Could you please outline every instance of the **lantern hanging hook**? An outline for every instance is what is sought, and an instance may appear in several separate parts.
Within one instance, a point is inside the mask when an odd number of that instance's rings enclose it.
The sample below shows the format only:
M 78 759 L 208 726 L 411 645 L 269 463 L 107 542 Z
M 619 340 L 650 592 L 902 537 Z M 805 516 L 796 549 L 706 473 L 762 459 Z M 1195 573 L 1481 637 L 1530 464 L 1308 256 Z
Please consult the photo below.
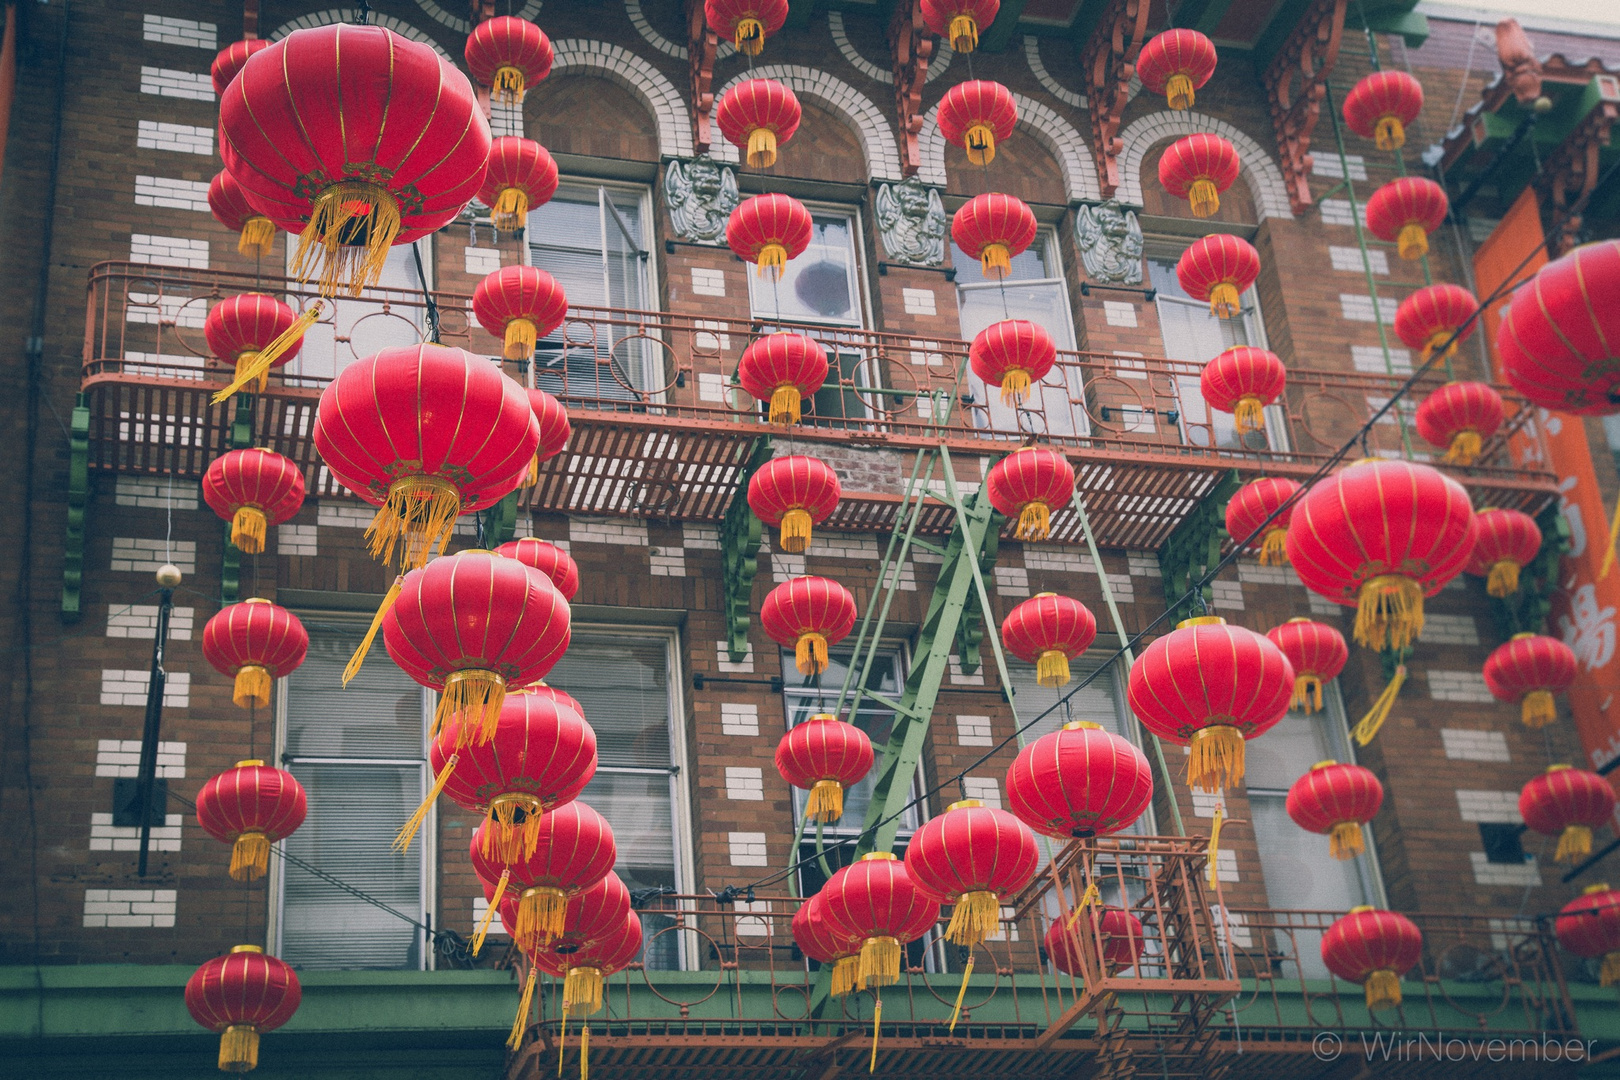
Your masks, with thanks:
M 371 10 L 369 0 L 360 0 L 355 12 L 355 21 L 356 25 L 369 25 Z

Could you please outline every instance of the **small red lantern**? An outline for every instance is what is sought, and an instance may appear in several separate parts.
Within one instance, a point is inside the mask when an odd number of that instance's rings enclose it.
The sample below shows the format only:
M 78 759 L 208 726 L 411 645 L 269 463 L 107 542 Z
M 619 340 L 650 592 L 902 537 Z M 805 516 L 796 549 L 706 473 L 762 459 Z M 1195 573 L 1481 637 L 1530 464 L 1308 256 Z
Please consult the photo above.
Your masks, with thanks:
M 265 388 L 270 368 L 284 365 L 298 354 L 305 333 L 322 311 L 320 303 L 313 304 L 297 317 L 288 306 L 272 297 L 250 292 L 227 298 L 211 308 L 204 322 L 204 336 L 213 355 L 223 362 L 234 365 L 233 382 L 211 398 L 217 405 L 256 379 L 260 393 Z
M 1366 223 L 1369 230 L 1382 240 L 1396 243 L 1400 258 L 1407 260 L 1421 259 L 1428 251 L 1428 237 L 1444 220 L 1449 208 L 1449 202 L 1443 189 L 1434 181 L 1424 178 L 1406 176 L 1390 181 L 1373 193 L 1366 205 Z
M 1260 565 L 1283 565 L 1287 561 L 1285 543 L 1293 509 L 1291 505 L 1272 517 L 1273 512 L 1284 506 L 1302 487 L 1297 482 L 1283 478 L 1262 477 L 1242 486 L 1230 499 L 1225 510 L 1225 524 L 1228 534 L 1235 543 L 1242 543 L 1263 528 L 1264 532 L 1258 539 Z
M 762 53 L 765 39 L 780 30 L 786 20 L 789 9 L 788 0 L 705 0 L 704 11 L 707 25 L 720 39 L 732 41 L 738 50 L 751 57 Z
M 737 377 L 744 390 L 757 400 L 769 403 L 769 423 L 785 425 L 797 424 L 801 418 L 802 400 L 813 396 L 822 386 L 830 370 L 827 352 L 817 341 L 804 335 L 784 332 L 767 335 L 752 342 L 744 351 L 737 370 Z
M 1139 54 L 1136 69 L 1144 88 L 1151 93 L 1165 95 L 1170 109 L 1185 110 L 1195 105 L 1195 91 L 1202 88 L 1213 75 L 1217 64 L 1217 52 L 1209 38 L 1196 30 L 1172 27 L 1148 40 Z
M 1263 409 L 1277 400 L 1286 386 L 1286 370 L 1280 358 L 1270 351 L 1246 345 L 1240 345 L 1226 349 L 1204 365 L 1199 379 L 1202 397 L 1213 409 L 1234 414 L 1236 429 L 1240 435 L 1264 429 Z
M 1444 345 L 1446 358 L 1454 355 L 1457 345 L 1472 334 L 1478 321 L 1479 305 L 1472 293 L 1461 287 L 1449 284 L 1435 284 L 1417 290 L 1401 302 L 1397 309 L 1394 324 L 1395 332 L 1409 348 L 1420 350 L 1420 360 L 1426 364 L 1437 349 Z
M 747 502 L 752 512 L 767 526 L 780 526 L 779 547 L 786 552 L 803 553 L 810 544 L 813 526 L 825 520 L 837 506 L 841 496 L 841 486 L 836 473 L 819 459 L 803 455 L 791 455 L 772 459 L 759 468 L 750 479 L 747 494 Z
M 516 560 L 546 575 L 556 587 L 566 601 L 572 601 L 578 592 L 580 581 L 578 565 L 566 551 L 554 544 L 534 537 L 524 537 L 504 543 L 495 549 L 496 554 Z
M 570 1017 L 588 1016 L 602 1010 L 604 980 L 626 967 L 641 952 L 644 933 L 639 915 L 628 909 L 614 928 L 577 944 L 562 938 L 533 950 L 531 958 L 540 969 L 553 976 L 564 980 L 562 1005 L 564 1013 Z
M 618 855 L 612 830 L 602 815 L 578 799 L 559 806 L 539 819 L 537 842 L 532 855 L 507 861 L 483 834 L 493 826 L 487 818 L 475 831 L 470 844 L 470 856 L 474 870 L 484 882 L 495 882 L 492 904 L 498 909 L 507 887 L 519 890 L 519 905 L 514 933 L 516 940 L 548 942 L 564 933 L 568 899 L 596 885 L 611 871 Z
M 1296 676 L 1284 653 L 1266 637 L 1211 615 L 1183 620 L 1173 632 L 1154 641 L 1133 664 L 1128 675 L 1128 696 L 1132 708 L 1147 729 L 1174 743 L 1191 746 L 1187 775 L 1189 786 L 1212 793 L 1243 783 L 1245 741 L 1269 731 L 1288 711 Z
M 920 0 L 920 7 L 925 23 L 933 33 L 950 41 L 953 51 L 970 54 L 977 46 L 979 35 L 993 23 L 999 10 L 1000 0 Z
M 1088 721 L 1075 721 L 1024 746 L 1007 772 L 1006 781 L 1010 811 L 1037 833 L 1058 839 L 1087 838 L 1109 835 L 1130 827 L 1143 813 L 1152 799 L 1153 781 L 1147 758 L 1131 742 Z
M 903 862 L 887 851 L 865 854 L 860 861 L 835 873 L 821 889 L 825 913 L 838 929 L 862 939 L 857 978 L 858 989 L 891 985 L 898 981 L 903 946 L 920 937 L 938 922 L 940 906 L 910 878 Z
M 787 262 L 798 257 L 808 248 L 812 236 L 813 224 L 809 211 L 797 200 L 782 194 L 770 193 L 750 197 L 737 206 L 728 221 L 726 236 L 728 247 L 742 260 L 756 265 L 760 276 L 778 280 Z
M 501 136 L 493 140 L 488 171 L 478 194 L 479 200 L 491 208 L 491 224 L 498 231 L 515 232 L 526 227 L 529 211 L 550 201 L 559 186 L 559 169 L 551 154 L 537 141 L 513 136 Z
M 823 577 L 807 576 L 792 579 L 777 586 L 768 594 L 761 607 L 761 623 L 768 636 L 781 645 L 795 647 L 797 669 L 801 674 L 816 675 L 825 671 L 829 664 L 828 647 L 842 640 L 853 627 L 857 615 L 855 600 L 848 590 L 836 581 Z
M 992 468 L 986 480 L 990 500 L 994 508 L 1006 517 L 1018 519 L 1014 536 L 1021 541 L 1042 541 L 1050 535 L 1051 515 L 1069 505 L 1073 498 L 1075 487 L 1075 475 L 1065 456 L 1060 452 L 1044 447 L 1025 446 L 1001 459 Z
M 1520 794 L 1519 809 L 1527 827 L 1543 835 L 1560 837 L 1554 858 L 1556 862 L 1578 863 L 1590 855 L 1592 847 L 1592 830 L 1609 822 L 1616 809 L 1616 794 L 1609 781 L 1597 773 L 1556 763 L 1526 784 Z
M 1289 560 L 1307 588 L 1342 605 L 1357 607 L 1354 640 L 1371 649 L 1407 649 L 1423 631 L 1423 598 L 1434 595 L 1464 568 L 1476 539 L 1469 495 L 1461 485 L 1430 466 L 1401 461 L 1366 458 L 1313 485 L 1295 507 L 1286 543 Z
M 610 871 L 601 881 L 569 898 L 565 911 L 563 933 L 549 943 L 551 951 L 565 954 L 581 946 L 607 938 L 617 932 L 631 910 L 631 899 L 627 886 L 615 872 Z M 508 891 L 498 907 L 503 928 L 525 954 L 543 947 L 542 941 L 519 939 L 516 934 L 517 915 L 520 902 L 516 894 Z M 480 879 L 487 902 L 493 897 L 495 885 Z
M 837 927 L 826 914 L 822 893 L 817 894 L 802 902 L 792 921 L 791 930 L 795 943 L 807 957 L 831 968 L 832 976 L 831 996 L 842 997 L 855 989 L 862 939 Z
M 497 16 L 478 23 L 473 29 L 464 48 L 464 60 L 473 77 L 480 85 L 490 87 L 494 101 L 507 105 L 521 105 L 527 89 L 541 81 L 549 74 L 554 62 L 554 50 L 546 34 L 532 22 L 512 16 Z
M 267 871 L 270 845 L 293 833 L 304 821 L 308 811 L 305 791 L 290 772 L 267 766 L 260 759 L 239 760 L 234 768 L 209 779 L 199 791 L 195 803 L 198 822 L 214 839 L 233 845 L 229 874 L 237 882 L 261 879 Z
M 913 834 L 903 862 L 911 879 L 919 888 L 953 905 L 953 914 L 945 932 L 946 940 L 970 947 L 981 943 L 999 928 L 1001 904 L 1016 895 L 1031 881 L 1042 859 L 1033 834 L 1018 818 L 1002 810 L 988 807 L 975 798 L 952 803 L 944 814 L 932 818 Z
M 1475 513 L 1476 541 L 1466 569 L 1466 573 L 1487 578 L 1487 591 L 1491 596 L 1506 597 L 1518 590 L 1520 571 L 1538 556 L 1542 542 L 1542 534 L 1534 519 L 1519 511 L 1487 508 Z
M 219 1070 L 234 1073 L 249 1072 L 258 1066 L 259 1034 L 282 1026 L 293 1016 L 301 1003 L 301 987 L 294 970 L 278 958 L 266 956 L 257 945 L 237 945 L 226 955 L 206 961 L 188 980 L 184 994 L 187 1009 L 199 1025 L 222 1034 L 218 1060 Z
M 568 303 L 564 290 L 550 273 L 532 266 L 511 265 L 486 275 L 475 289 L 472 303 L 474 316 L 485 331 L 504 340 L 503 358 L 511 360 L 526 360 L 532 357 L 537 340 L 550 334 L 561 324 L 567 315 Z
M 1010 260 L 1025 251 L 1035 239 L 1038 227 L 1033 213 L 1023 201 L 1011 195 L 993 192 L 977 195 L 953 214 L 951 229 L 953 242 L 970 256 L 980 260 L 984 277 L 997 281 L 1011 273 Z
M 1400 977 L 1418 963 L 1422 954 L 1422 936 L 1416 925 L 1400 914 L 1360 905 L 1334 922 L 1324 934 L 1320 947 L 1323 962 L 1335 977 L 1364 985 L 1366 1006 L 1370 1012 L 1399 1006 L 1401 1002 Z
M 778 771 L 791 786 L 809 791 L 805 818 L 826 823 L 839 821 L 843 811 L 843 792 L 865 778 L 874 766 L 874 752 L 868 736 L 858 728 L 829 714 L 817 714 L 789 729 L 780 740 L 775 753 L 775 763 Z
M 234 678 L 233 700 L 240 707 L 269 706 L 272 681 L 289 674 L 304 662 L 309 642 L 308 635 L 298 618 L 289 611 L 265 599 L 253 598 L 223 608 L 205 624 L 202 641 L 203 656 L 220 673 Z
M 1418 80 L 1403 71 L 1384 70 L 1370 73 L 1359 80 L 1345 98 L 1343 105 L 1343 115 L 1349 127 L 1363 138 L 1373 139 L 1379 149 L 1387 151 L 1399 149 L 1405 144 L 1405 127 L 1411 124 L 1421 112 L 1425 100 L 1422 87 Z
M 1219 194 L 1229 188 L 1239 175 L 1241 162 L 1232 144 L 1222 137 L 1206 133 L 1196 133 L 1177 140 L 1164 153 L 1160 160 L 1158 170 L 1160 183 L 1171 195 L 1188 200 L 1194 217 L 1208 218 L 1219 210 Z
M 1547 409 L 1586 415 L 1611 415 L 1620 409 L 1620 305 L 1595 302 L 1594 298 L 1620 296 L 1620 239 L 1587 244 L 1542 267 L 1526 285 L 1516 290 L 1496 334 L 1503 375 L 1528 400 Z
M 1178 260 L 1176 267 L 1178 282 L 1192 299 L 1209 301 L 1211 314 L 1221 318 L 1236 318 L 1241 312 L 1240 294 L 1253 285 L 1259 274 L 1260 262 L 1258 252 L 1248 242 L 1230 234 L 1216 233 L 1197 240 L 1186 249 Z
M 1521 722 L 1533 729 L 1544 727 L 1557 719 L 1554 695 L 1568 689 L 1577 676 L 1577 661 L 1574 652 L 1567 644 L 1555 638 L 1526 632 L 1517 634 L 1490 654 L 1484 665 L 1484 678 L 1488 689 L 1496 699 L 1509 703 L 1521 703 Z
M 1555 921 L 1555 933 L 1562 947 L 1576 956 L 1589 959 L 1602 958 L 1600 985 L 1606 987 L 1620 982 L 1620 890 L 1612 890 L 1606 882 L 1587 887 L 1581 896 L 1563 907 Z
M 726 139 L 743 151 L 747 165 L 756 168 L 770 168 L 775 164 L 779 145 L 785 145 L 792 138 L 802 120 L 802 110 L 797 98 L 790 89 L 773 79 L 749 79 L 728 88 L 716 106 L 716 121 Z
M 239 234 L 237 249 L 241 255 L 267 256 L 272 253 L 276 229 L 274 223 L 251 204 L 240 186 L 228 171 L 222 170 L 210 181 L 207 198 L 211 213 L 220 224 Z
M 1096 934 L 1101 943 L 1101 958 L 1111 974 L 1131 968 L 1139 961 L 1146 947 L 1144 928 L 1137 917 L 1121 908 L 1111 905 L 1102 905 L 1100 916 L 1095 907 L 1089 905 L 1082 910 L 1089 913 Z M 1072 925 L 1078 915 L 1054 921 L 1044 937 L 1044 948 L 1058 970 L 1071 975 L 1083 974 L 1079 936 L 1081 931 Z
M 969 80 L 954 85 L 947 90 L 938 107 L 937 120 L 941 134 L 948 142 L 965 150 L 969 161 L 975 165 L 985 165 L 993 161 L 997 143 L 1005 140 L 1012 135 L 1018 119 L 1017 107 L 1011 91 L 1000 83 L 984 80 Z
M 1001 624 L 1002 641 L 1010 651 L 1020 659 L 1036 665 L 1038 685 L 1054 688 L 1067 685 L 1071 679 L 1069 661 L 1080 657 L 1096 639 L 1096 623 L 1093 614 L 1078 600 L 1044 591 L 1018 605 L 1010 611 Z
M 1365 849 L 1362 827 L 1376 816 L 1384 797 L 1383 785 L 1371 771 L 1358 765 L 1346 765 L 1328 760 L 1317 763 L 1290 787 L 1286 801 L 1286 812 L 1296 825 L 1308 832 L 1330 835 L 1330 854 L 1336 860 L 1347 860 L 1363 854 Z
M 1323 709 L 1322 686 L 1340 674 L 1348 660 L 1348 647 L 1342 635 L 1334 627 L 1302 617 L 1295 617 L 1267 632 L 1267 636 L 1287 657 L 1296 676 L 1291 706 L 1309 714 Z
M 230 451 L 210 463 L 204 475 L 202 489 L 205 502 L 218 516 L 231 524 L 231 543 L 246 554 L 258 554 L 264 550 L 268 527 L 286 522 L 299 512 L 306 496 L 303 473 L 291 459 L 264 448 L 247 448 Z
M 1424 398 L 1415 413 L 1415 425 L 1421 437 L 1431 445 L 1446 450 L 1440 461 L 1450 464 L 1470 465 L 1477 459 L 1484 443 L 1494 435 L 1503 422 L 1505 410 L 1501 396 L 1487 382 L 1447 382 Z
M 254 38 L 232 42 L 219 52 L 212 62 L 210 72 L 212 84 L 216 96 L 223 96 L 231 83 L 251 56 L 271 45 L 269 40 Z
M 1037 323 L 1021 319 L 1008 319 L 991 324 L 976 335 L 970 347 L 969 359 L 972 372 L 985 383 L 999 386 L 1002 404 L 1014 407 L 1024 401 L 1032 384 L 1040 382 L 1051 371 L 1056 359 L 1056 345 L 1050 334 Z
M 532 486 L 538 482 L 538 465 L 560 454 L 566 447 L 572 433 L 571 424 L 566 407 L 552 395 L 538 388 L 526 391 L 541 434 L 540 442 L 532 459 L 525 477 L 523 486 Z

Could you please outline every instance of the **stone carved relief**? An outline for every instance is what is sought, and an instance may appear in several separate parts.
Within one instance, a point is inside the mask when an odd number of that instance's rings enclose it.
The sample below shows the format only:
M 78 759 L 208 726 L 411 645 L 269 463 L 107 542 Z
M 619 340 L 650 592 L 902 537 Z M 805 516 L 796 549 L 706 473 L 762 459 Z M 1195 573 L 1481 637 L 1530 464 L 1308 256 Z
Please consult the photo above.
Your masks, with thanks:
M 948 222 L 938 190 L 925 185 L 916 176 L 899 183 L 879 185 L 876 200 L 876 217 L 886 253 L 892 260 L 926 266 L 943 265 Z
M 673 229 L 681 239 L 692 242 L 722 244 L 728 219 L 741 200 L 734 170 L 705 155 L 688 161 L 672 160 L 665 171 L 664 191 Z
M 1143 281 L 1143 234 L 1136 213 L 1112 199 L 1100 204 L 1080 206 L 1076 214 L 1075 225 L 1077 241 L 1086 273 L 1093 281 L 1123 285 L 1140 285 Z

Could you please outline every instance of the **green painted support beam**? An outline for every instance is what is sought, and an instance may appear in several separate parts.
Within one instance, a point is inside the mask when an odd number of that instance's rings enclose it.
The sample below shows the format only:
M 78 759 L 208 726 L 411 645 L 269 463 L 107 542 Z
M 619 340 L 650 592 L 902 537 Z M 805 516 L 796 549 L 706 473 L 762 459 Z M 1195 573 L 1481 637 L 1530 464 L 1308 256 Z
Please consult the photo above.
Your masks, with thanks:
M 1175 619 L 1188 618 L 1192 611 L 1177 611 L 1178 601 L 1221 557 L 1221 548 L 1227 537 L 1224 522 L 1225 505 L 1241 484 L 1238 473 L 1234 469 L 1221 477 L 1169 537 L 1158 553 L 1167 606 Z M 1212 588 L 1207 584 L 1202 591 L 1206 605 L 1212 600 Z
M 84 393 L 79 393 L 71 416 L 69 436 L 68 504 L 63 553 L 63 585 L 61 601 L 61 616 L 64 623 L 76 623 L 82 615 L 80 601 L 83 578 L 83 559 L 89 491 L 88 469 L 90 413 Z
M 231 523 L 225 522 L 221 577 L 221 598 L 223 603 L 235 603 L 240 597 L 240 566 L 242 553 L 231 540 Z M 235 414 L 231 427 L 229 440 L 231 450 L 250 448 L 254 442 L 254 413 L 255 399 L 251 394 L 241 393 L 234 396 Z
M 729 658 L 734 663 L 741 663 L 749 648 L 748 634 L 752 621 L 752 588 L 758 568 L 758 552 L 763 535 L 763 525 L 747 505 L 746 492 L 751 477 L 772 455 L 772 439 L 762 435 L 754 443 L 745 464 L 741 467 L 735 492 L 720 526 L 723 602 Z
M 513 491 L 480 514 L 483 526 L 483 541 L 486 548 L 491 550 L 513 539 L 515 532 L 518 508 L 519 491 Z
M 980 28 L 979 43 L 978 48 L 988 53 L 998 53 L 1004 51 L 1014 41 L 1021 43 L 1021 35 L 1017 24 L 1026 5 L 1026 0 L 1002 0 L 997 16 L 988 29 Z

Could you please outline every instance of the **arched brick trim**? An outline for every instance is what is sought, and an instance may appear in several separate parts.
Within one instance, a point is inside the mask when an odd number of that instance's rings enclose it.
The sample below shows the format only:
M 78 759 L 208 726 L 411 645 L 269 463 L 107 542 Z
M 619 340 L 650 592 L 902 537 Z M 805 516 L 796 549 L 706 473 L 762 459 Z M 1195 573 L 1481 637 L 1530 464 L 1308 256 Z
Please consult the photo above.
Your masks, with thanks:
M 646 17 L 640 0 L 625 0 L 626 13 L 632 25 L 647 43 L 660 52 L 684 63 L 688 62 L 689 52 L 686 44 L 670 40 L 652 26 Z M 725 60 L 736 53 L 735 47 L 730 41 L 719 41 L 717 45 L 716 60 Z M 424 3 L 432 0 L 417 0 Z
M 465 35 L 471 33 L 471 22 L 466 18 L 452 13 L 436 0 L 416 0 L 419 7 L 432 18 L 459 34 Z M 517 17 L 533 21 L 542 8 L 542 0 L 527 0 L 520 10 L 513 12 Z M 462 10 L 466 10 L 466 4 L 456 5 Z
M 328 25 L 354 23 L 356 8 L 348 7 L 329 9 L 303 15 L 288 21 L 268 35 L 270 40 L 279 40 L 295 30 Z M 442 56 L 451 59 L 450 54 L 435 40 L 425 32 L 398 18 L 373 12 L 371 16 L 371 24 L 384 27 L 410 40 L 428 45 Z
M 1141 166 L 1148 150 L 1159 142 L 1201 132 L 1219 135 L 1232 143 L 1242 163 L 1241 175 L 1247 183 L 1261 221 L 1268 217 L 1293 218 L 1287 186 L 1279 167 L 1269 153 L 1255 140 L 1228 122 L 1207 115 L 1189 111 L 1162 110 L 1139 118 L 1121 132 L 1124 148 L 1119 158 L 1121 182 L 1117 197 L 1124 203 L 1142 205 Z
M 570 73 L 599 75 L 624 86 L 646 102 L 656 118 L 660 151 L 664 157 L 690 157 L 693 153 L 690 116 L 685 101 L 673 83 L 648 61 L 615 44 L 592 39 L 565 39 L 553 42 L 555 57 L 551 78 Z
M 857 51 L 847 35 L 842 13 L 838 11 L 828 11 L 829 29 L 834 42 L 842 55 L 851 65 L 873 80 L 892 86 L 894 77 L 890 67 L 869 61 Z M 931 82 L 946 71 L 955 56 L 949 42 L 942 38 L 937 38 L 933 55 L 925 76 L 925 82 Z M 628 4 L 638 0 L 627 0 Z
M 901 180 L 901 169 L 895 133 L 884 114 L 870 99 L 847 83 L 816 69 L 798 65 L 775 64 L 761 66 L 732 78 L 715 96 L 716 108 L 724 94 L 732 85 L 749 78 L 775 79 L 801 97 L 823 104 L 844 117 L 863 143 L 869 177 L 881 180 Z M 739 160 L 737 148 L 724 141 L 717 133 L 711 152 L 717 160 L 735 162 Z
M 1060 84 L 1047 70 L 1039 52 L 1039 36 L 1031 34 L 1024 36 L 1025 57 L 1032 73 L 1041 86 L 1062 103 L 1072 108 L 1083 109 L 1088 105 L 1087 95 L 1068 89 Z
M 1062 169 L 1067 197 L 1071 202 L 1100 199 L 1100 188 L 1089 148 L 1080 132 L 1049 106 L 1020 94 L 1013 94 L 1019 115 L 1018 128 L 1031 134 L 1054 155 Z M 936 104 L 926 115 L 919 139 L 919 146 L 922 163 L 918 174 L 925 183 L 943 186 L 947 183 L 945 160 L 946 141 L 938 128 Z

